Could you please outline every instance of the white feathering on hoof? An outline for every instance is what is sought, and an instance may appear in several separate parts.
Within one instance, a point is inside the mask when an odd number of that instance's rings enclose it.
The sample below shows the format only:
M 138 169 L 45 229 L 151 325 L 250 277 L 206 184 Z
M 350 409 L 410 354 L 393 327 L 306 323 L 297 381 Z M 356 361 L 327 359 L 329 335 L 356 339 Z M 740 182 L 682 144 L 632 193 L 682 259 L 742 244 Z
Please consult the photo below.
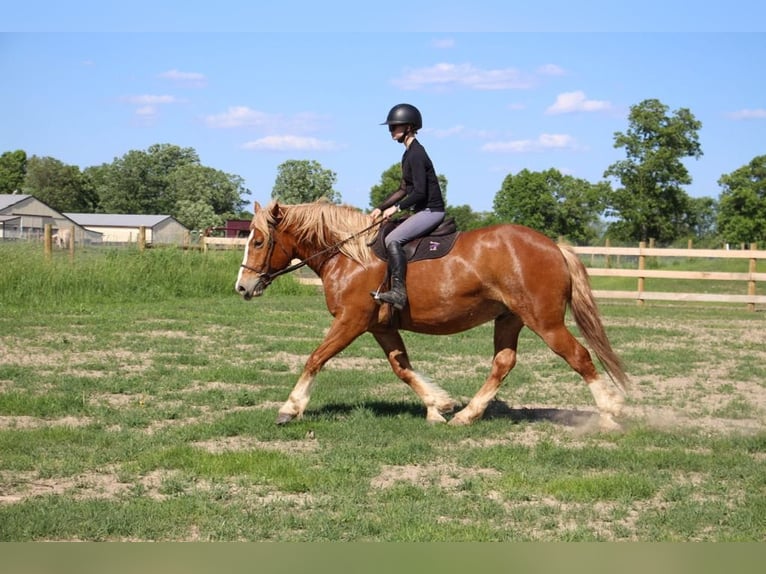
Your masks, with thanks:
M 607 414 L 617 418 L 621 414 L 625 399 L 622 390 L 616 385 L 612 383 L 608 384 L 600 377 L 589 383 L 589 387 L 599 410 L 603 414 Z

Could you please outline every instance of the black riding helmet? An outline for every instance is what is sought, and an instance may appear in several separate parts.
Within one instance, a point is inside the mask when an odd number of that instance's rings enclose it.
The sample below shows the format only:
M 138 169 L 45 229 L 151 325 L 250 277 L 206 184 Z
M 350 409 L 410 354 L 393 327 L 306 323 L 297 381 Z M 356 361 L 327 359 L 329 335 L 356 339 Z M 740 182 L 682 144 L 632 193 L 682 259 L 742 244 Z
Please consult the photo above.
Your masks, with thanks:
M 404 103 L 394 106 L 389 112 L 386 121 L 379 125 L 394 125 L 409 124 L 413 125 L 415 131 L 422 129 L 422 116 L 418 109 L 412 105 Z

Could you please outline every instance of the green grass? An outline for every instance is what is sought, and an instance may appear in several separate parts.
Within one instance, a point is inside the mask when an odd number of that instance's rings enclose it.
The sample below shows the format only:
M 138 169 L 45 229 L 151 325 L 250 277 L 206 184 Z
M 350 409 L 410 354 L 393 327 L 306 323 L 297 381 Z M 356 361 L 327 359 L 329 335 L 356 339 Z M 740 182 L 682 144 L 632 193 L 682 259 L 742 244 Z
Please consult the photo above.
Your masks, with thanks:
M 0 321 L 0 541 L 84 540 L 417 541 L 762 541 L 766 536 L 766 443 L 764 403 L 764 314 L 736 306 L 672 305 L 605 302 L 601 308 L 612 343 L 625 360 L 634 385 L 621 433 L 598 433 L 582 425 L 596 412 L 591 396 L 577 375 L 528 330 L 522 334 L 518 364 L 484 419 L 466 429 L 426 424 L 423 404 L 393 375 L 371 335 L 361 336 L 319 374 L 304 418 L 281 428 L 274 424 L 277 410 L 295 383 L 303 361 L 320 342 L 332 319 L 316 289 L 299 286 L 288 276 L 271 286 L 264 297 L 245 303 L 232 290 L 240 258 L 231 253 L 133 252 L 122 250 L 77 259 L 33 260 L 5 251 Z M 486 377 L 492 346 L 492 328 L 484 326 L 455 336 L 432 337 L 403 333 L 416 368 L 463 402 L 473 395 Z M 32 294 L 24 290 L 44 283 L 47 291 Z

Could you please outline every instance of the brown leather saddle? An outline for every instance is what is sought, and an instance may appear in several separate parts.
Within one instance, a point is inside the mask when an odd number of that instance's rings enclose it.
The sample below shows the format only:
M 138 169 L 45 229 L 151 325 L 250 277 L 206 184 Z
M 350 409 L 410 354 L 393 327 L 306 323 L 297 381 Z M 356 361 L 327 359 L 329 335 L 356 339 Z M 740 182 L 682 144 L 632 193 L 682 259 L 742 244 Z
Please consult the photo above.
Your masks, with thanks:
M 443 220 L 441 224 L 427 235 L 413 240 L 404 245 L 404 252 L 409 262 L 427 259 L 435 259 L 445 256 L 452 248 L 459 233 L 454 218 L 448 217 Z M 396 228 L 407 217 L 394 220 L 390 220 L 383 224 L 371 247 L 376 256 L 382 260 L 387 261 L 387 254 L 384 242 L 385 236 Z

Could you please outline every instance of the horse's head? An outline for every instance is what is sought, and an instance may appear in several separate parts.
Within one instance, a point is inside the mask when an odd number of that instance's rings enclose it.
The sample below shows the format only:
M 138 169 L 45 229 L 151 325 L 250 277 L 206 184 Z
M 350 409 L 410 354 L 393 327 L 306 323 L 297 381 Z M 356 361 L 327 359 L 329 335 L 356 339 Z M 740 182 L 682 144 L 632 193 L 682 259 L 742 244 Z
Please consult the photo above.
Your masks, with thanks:
M 281 241 L 276 230 L 278 225 L 282 219 L 283 209 L 275 202 L 263 210 L 259 203 L 255 201 L 254 208 L 254 216 L 250 226 L 250 232 L 245 248 L 244 255 L 235 286 L 235 290 L 247 300 L 262 295 L 264 291 L 272 281 L 275 273 L 289 266 L 292 257 L 289 251 Z

